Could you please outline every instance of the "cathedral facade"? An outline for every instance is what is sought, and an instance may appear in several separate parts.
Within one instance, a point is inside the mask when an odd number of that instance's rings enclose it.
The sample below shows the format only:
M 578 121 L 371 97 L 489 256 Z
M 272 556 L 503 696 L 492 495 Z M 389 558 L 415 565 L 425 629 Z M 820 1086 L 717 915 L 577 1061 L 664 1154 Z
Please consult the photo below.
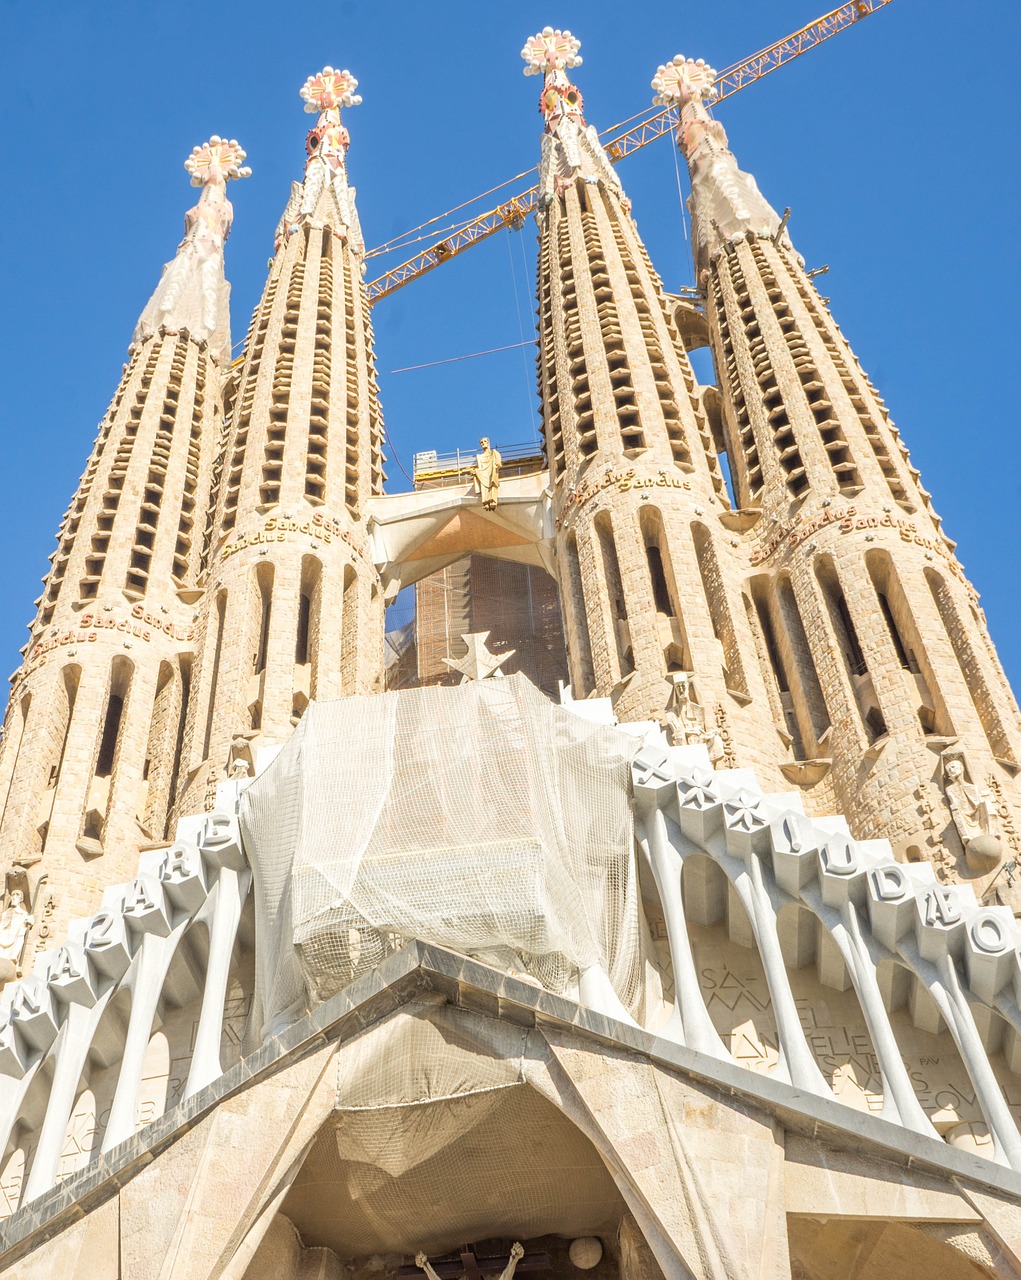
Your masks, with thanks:
M 515 1276 L 692 1277 L 1021 1276 L 1021 901 L 1014 887 L 1021 836 L 1021 719 L 973 589 L 894 423 L 774 211 L 712 117 L 713 69 L 678 56 L 652 78 L 690 172 L 694 294 L 668 294 L 641 239 L 632 207 L 573 80 L 579 40 L 546 27 L 521 52 L 541 88 L 536 338 L 544 455 L 512 464 L 483 441 L 475 465 L 388 495 L 364 253 L 342 112 L 361 103 L 353 75 L 327 66 L 300 90 L 313 122 L 240 358 L 232 360 L 223 248 L 234 216 L 227 185 L 249 174 L 239 143 L 214 136 L 185 162 L 200 197 L 135 331 L 123 374 L 67 513 L 12 690 L 0 742 L 0 1135 L 0 1267 L 13 1276 L 286 1278 Z M 417 660 L 391 665 L 384 643 L 385 607 L 410 586 L 419 600 Z M 717 381 L 702 385 L 689 356 L 709 348 Z

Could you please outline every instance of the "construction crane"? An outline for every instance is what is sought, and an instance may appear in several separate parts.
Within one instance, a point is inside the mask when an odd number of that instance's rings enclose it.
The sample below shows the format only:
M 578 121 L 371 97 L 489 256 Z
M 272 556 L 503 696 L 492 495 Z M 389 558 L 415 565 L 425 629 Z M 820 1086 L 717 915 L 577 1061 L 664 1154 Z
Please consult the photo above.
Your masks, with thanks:
M 470 220 L 414 257 L 384 273 L 367 285 L 368 302 L 372 305 L 503 229 L 520 229 L 528 215 L 536 209 L 539 189 L 534 186 L 494 208 Z M 716 79 L 717 94 L 713 102 L 718 103 L 889 4 L 892 0 L 851 0 L 783 39 L 723 71 Z M 672 130 L 677 122 L 676 108 L 670 106 L 604 143 L 609 158 L 615 163 Z M 419 230 L 441 219 L 435 218 L 413 230 Z M 386 245 L 368 255 L 386 251 Z

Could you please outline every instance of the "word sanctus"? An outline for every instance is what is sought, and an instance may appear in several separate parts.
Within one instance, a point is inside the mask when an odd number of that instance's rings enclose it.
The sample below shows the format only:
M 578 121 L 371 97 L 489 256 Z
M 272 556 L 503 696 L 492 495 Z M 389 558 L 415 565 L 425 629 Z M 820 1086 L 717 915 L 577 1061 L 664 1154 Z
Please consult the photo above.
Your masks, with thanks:
M 69 629 L 36 644 L 27 656 L 23 674 L 27 675 L 45 662 L 46 657 L 55 650 L 75 644 L 95 643 L 104 631 L 116 632 L 147 642 L 151 642 L 153 629 L 162 631 L 175 640 L 188 641 L 194 639 L 194 628 L 190 626 L 181 626 L 146 612 L 141 605 L 135 605 L 130 618 L 88 613 L 83 615 L 77 628 Z
M 657 475 L 638 476 L 633 468 L 626 471 L 609 471 L 597 480 L 584 480 L 575 488 L 568 491 L 565 496 L 563 510 L 555 522 L 555 527 L 559 529 L 572 509 L 585 503 L 598 493 L 609 488 L 614 488 L 619 492 L 627 492 L 633 489 L 661 487 L 688 490 L 692 489 L 690 481 L 662 470 Z
M 890 513 L 874 516 L 859 516 L 855 506 L 839 509 L 828 508 L 807 521 L 801 516 L 779 524 L 761 546 L 752 552 L 751 563 L 756 566 L 772 555 L 781 545 L 788 549 L 793 549 L 825 527 L 836 524 L 840 534 L 885 529 L 895 530 L 902 542 L 916 545 L 941 557 L 955 576 L 965 581 L 963 570 L 945 543 L 938 539 L 923 536 L 909 519 L 896 518 Z
M 309 538 L 321 539 L 323 543 L 330 544 L 336 538 L 350 545 L 359 555 L 364 557 L 364 546 L 354 536 L 350 530 L 344 528 L 335 518 L 316 512 L 310 519 L 302 520 L 291 517 L 269 517 L 261 527 L 250 534 L 244 535 L 224 547 L 222 553 L 225 560 L 247 547 L 288 541 L 291 534 L 299 534 Z

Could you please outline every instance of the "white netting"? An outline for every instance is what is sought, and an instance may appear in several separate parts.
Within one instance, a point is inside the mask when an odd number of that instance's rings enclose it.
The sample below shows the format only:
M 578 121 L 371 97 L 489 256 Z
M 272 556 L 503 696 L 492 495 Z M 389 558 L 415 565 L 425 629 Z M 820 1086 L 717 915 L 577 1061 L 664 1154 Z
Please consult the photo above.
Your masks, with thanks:
M 626 1007 L 640 1009 L 644 938 L 633 846 L 629 767 L 638 742 L 613 729 L 588 723 L 550 702 L 521 675 L 448 688 L 432 687 L 310 705 L 290 742 L 263 775 L 244 792 L 240 820 L 255 879 L 259 939 L 256 1017 L 269 1026 L 296 1014 L 307 1000 L 327 999 L 408 937 L 429 941 L 502 965 L 524 968 L 553 989 L 563 989 L 576 972 L 600 964 Z
M 335 1107 L 312 1145 L 282 1207 L 307 1244 L 326 1245 L 347 1260 L 369 1256 L 443 1252 L 468 1239 L 532 1240 L 553 1232 L 575 1237 L 613 1229 L 625 1210 L 605 1163 L 577 1125 L 579 1105 L 568 1099 L 561 1111 L 528 1081 L 544 1081 L 553 1057 L 548 1047 L 533 1031 L 445 1007 L 427 998 L 410 1005 L 343 1046 L 337 1057 Z M 375 1273 L 381 1280 L 396 1269 L 388 1266 Z M 356 1267 L 345 1274 L 368 1275 Z

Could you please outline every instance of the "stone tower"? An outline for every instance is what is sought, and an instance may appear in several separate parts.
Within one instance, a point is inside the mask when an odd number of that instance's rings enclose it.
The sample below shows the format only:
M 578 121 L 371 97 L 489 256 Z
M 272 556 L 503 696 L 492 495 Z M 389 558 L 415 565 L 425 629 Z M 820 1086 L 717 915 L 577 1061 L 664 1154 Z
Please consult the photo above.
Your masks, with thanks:
M 739 592 L 739 566 L 720 518 L 731 511 L 706 406 L 676 325 L 674 299 L 667 298 L 630 215 L 630 204 L 593 128 L 585 124 L 580 93 L 565 73 L 579 63 L 577 38 L 548 28 L 525 44 L 526 74 L 545 75 L 540 107 L 545 123 L 540 171 L 538 296 L 539 382 L 554 503 L 557 562 L 575 697 L 612 695 L 621 719 L 667 718 L 678 741 L 706 741 L 715 759 L 732 762 L 739 743 L 743 760 L 773 772 L 788 758 L 785 743 L 773 730 L 771 710 Z
M 713 95 L 714 72 L 703 63 L 677 58 L 656 73 L 657 102 L 681 107 L 677 137 L 691 174 L 692 243 L 722 395 L 726 446 L 744 518 L 743 549 L 750 562 L 746 593 L 753 603 L 767 685 L 791 715 L 808 782 L 831 761 L 834 798 L 859 837 L 887 836 L 904 860 L 934 861 L 945 878 L 988 876 L 1009 847 L 1018 852 L 1016 778 L 1021 761 L 1018 710 L 990 639 L 976 596 L 885 407 L 806 273 L 781 220 L 728 150 L 726 134 L 705 108 Z
M 15 674 L 0 753 L 0 847 L 9 885 L 28 893 L 40 946 L 60 921 L 95 904 L 103 887 L 134 872 L 140 845 L 163 839 L 179 761 L 181 723 L 189 691 L 192 626 L 198 587 L 206 500 L 221 423 L 220 379 L 230 360 L 229 289 L 223 273 L 223 246 L 233 219 L 225 183 L 248 173 L 239 144 L 214 137 L 185 161 L 194 185 L 203 188 L 197 205 L 186 215 L 184 239 L 138 322 L 118 390 L 102 423 L 88 466 L 63 522 L 22 665 Z
M 366 540 L 365 500 L 383 487 L 382 423 L 373 358 L 372 329 L 362 281 L 363 243 L 345 161 L 350 138 L 340 119 L 340 108 L 360 103 L 351 74 L 327 68 L 307 81 L 300 93 L 318 121 L 308 135 L 305 181 L 295 184 L 278 228 L 269 276 L 252 321 L 230 409 L 211 505 L 212 533 L 194 691 L 185 747 L 188 786 L 179 793 L 179 808 L 198 807 L 232 760 L 251 762 L 255 747 L 284 742 L 310 700 L 377 691 L 382 687 L 383 601 Z

